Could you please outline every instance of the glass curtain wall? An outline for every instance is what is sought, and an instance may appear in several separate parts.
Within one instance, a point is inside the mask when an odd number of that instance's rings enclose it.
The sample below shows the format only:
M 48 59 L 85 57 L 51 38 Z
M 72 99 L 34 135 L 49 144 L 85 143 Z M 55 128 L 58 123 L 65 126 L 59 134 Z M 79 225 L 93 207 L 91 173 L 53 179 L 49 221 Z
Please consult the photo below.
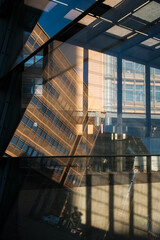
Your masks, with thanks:
M 121 49 L 116 50 L 117 44 L 122 44 L 122 54 L 125 47 L 123 43 L 127 41 L 132 45 L 132 34 L 135 33 L 134 29 L 122 27 L 119 22 L 123 21 L 127 26 L 127 21 L 123 18 L 125 13 L 133 28 L 143 25 L 146 19 L 136 20 L 141 14 L 137 11 L 147 4 L 143 1 L 143 6 L 137 1 L 130 1 L 127 8 L 128 1 L 112 1 L 108 0 L 78 22 L 81 31 L 65 41 L 56 40 L 44 45 L 43 50 L 25 62 L 22 74 L 22 94 L 21 105 L 23 114 L 20 122 L 6 150 L 5 155 L 18 163 L 18 170 L 11 174 L 9 185 L 14 187 L 13 177 L 19 181 L 20 194 L 12 199 L 19 199 L 11 203 L 13 207 L 7 223 L 9 227 L 23 236 L 25 240 L 32 239 L 78 239 L 88 240 L 95 239 L 158 239 L 160 234 L 159 227 L 160 216 L 158 211 L 159 207 L 159 156 L 150 157 L 150 152 L 159 153 L 159 75 L 155 74 L 159 69 L 151 69 L 145 64 L 140 61 L 136 62 L 135 57 L 129 60 L 123 55 L 118 54 Z M 37 42 L 45 43 L 50 38 L 41 26 L 37 25 L 35 29 L 37 33 L 27 41 L 25 48 L 26 54 L 30 54 L 37 46 Z M 110 49 L 116 47 L 111 55 L 106 49 Z M 137 45 L 140 37 L 147 38 L 145 34 L 140 34 Z M 159 2 L 151 1 L 153 7 Z M 113 9 L 106 7 L 109 2 Z M 142 49 L 148 49 L 145 44 Z M 128 16 L 128 10 L 132 11 Z

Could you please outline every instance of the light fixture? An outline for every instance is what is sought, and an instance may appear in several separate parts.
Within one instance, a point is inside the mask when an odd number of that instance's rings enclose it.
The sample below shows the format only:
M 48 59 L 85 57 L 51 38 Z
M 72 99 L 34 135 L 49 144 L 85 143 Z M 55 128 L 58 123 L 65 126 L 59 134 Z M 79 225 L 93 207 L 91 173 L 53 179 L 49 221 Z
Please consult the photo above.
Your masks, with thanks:
M 149 3 L 134 13 L 133 12 L 133 16 L 137 17 L 148 22 L 151 22 L 159 18 L 160 16 L 160 4 L 154 1 L 153 1 Z
M 51 0 L 54 2 L 58 3 L 62 5 L 68 6 L 68 4 L 62 2 L 57 0 Z
M 154 37 L 153 38 L 155 39 L 159 41 L 160 41 L 160 38 Z
M 159 45 L 155 47 L 155 49 L 159 49 L 160 47 L 160 45 Z
M 114 7 L 119 4 L 119 3 L 123 1 L 124 0 L 106 0 L 102 3 L 109 6 Z
M 107 22 L 112 23 L 114 23 L 112 21 L 103 17 L 98 17 L 101 19 Z
M 78 8 L 74 8 L 77 10 L 81 12 L 84 12 L 84 10 Z
M 150 2 L 150 0 L 146 2 L 135 9 L 132 11 L 134 12 L 141 8 Z
M 96 20 L 97 18 L 94 17 L 89 15 L 87 15 L 81 19 L 78 23 L 82 24 L 87 26 Z
M 119 22 L 126 18 L 127 17 L 133 13 L 131 12 L 130 12 L 124 16 L 117 21 Z
M 131 33 L 132 31 L 129 30 L 122 27 L 116 26 L 116 25 L 112 27 L 105 32 L 121 37 L 123 37 Z
M 47 5 L 44 11 L 46 12 L 50 12 L 57 4 L 57 3 L 50 1 Z
M 102 20 L 100 21 L 93 26 L 93 28 L 94 28 L 98 25 L 104 21 Z
M 78 16 L 82 13 L 74 9 L 72 9 L 63 17 L 70 20 L 73 20 L 78 17 Z
M 139 34 L 137 33 L 135 33 L 131 35 L 126 38 L 129 39 Z
M 158 41 L 152 38 L 150 38 L 140 43 L 142 44 L 150 47 L 155 45 L 159 43 L 160 43 L 160 41 Z
M 149 35 L 147 34 L 137 30 L 134 31 L 142 35 L 147 36 Z

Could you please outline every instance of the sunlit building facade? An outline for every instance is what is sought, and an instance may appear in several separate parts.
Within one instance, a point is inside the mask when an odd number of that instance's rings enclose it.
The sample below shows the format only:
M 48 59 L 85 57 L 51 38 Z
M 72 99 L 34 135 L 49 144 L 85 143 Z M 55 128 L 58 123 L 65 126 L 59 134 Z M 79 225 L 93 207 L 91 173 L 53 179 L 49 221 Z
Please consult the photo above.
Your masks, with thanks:
M 0 100 L 0 138 L 2 158 L 0 165 L 0 231 L 3 227 L 2 239 L 47 240 L 53 239 L 111 240 L 115 239 L 124 240 L 158 240 L 160 235 L 160 215 L 158 210 L 160 205 L 159 193 L 160 147 L 160 73 L 159 65 L 160 57 L 160 44 L 159 19 L 160 5 L 158 0 L 151 1 L 115 0 L 72 0 L 52 1 L 44 0 L 36 9 L 37 1 L 24 1 L 20 19 L 15 13 L 11 14 L 14 2 L 9 7 L 9 2 L 4 0 L 0 5 L 2 12 L 7 9 L 10 13 L 4 12 L 3 17 L 7 20 L 8 27 L 3 29 L 3 35 L 0 39 L 1 49 L 0 56 L 1 68 L 6 65 L 5 74 L 9 68 L 6 60 L 13 47 L 14 59 L 12 71 L 1 79 Z M 12 27 L 8 23 L 12 23 L 18 31 L 12 34 Z M 14 0 L 17 4 L 13 9 L 17 13 L 21 11 L 17 10 L 19 0 Z M 38 16 L 43 12 L 41 20 L 37 23 Z M 21 25 L 23 21 L 25 27 L 20 32 Z M 3 41 L 4 32 L 8 33 Z M 27 15 L 29 9 L 33 14 Z M 7 48 L 8 42 L 12 48 Z M 8 4 L 9 10 L 3 3 Z M 19 36 L 19 42 L 15 43 Z M 16 35 L 15 41 L 11 44 Z M 21 46 L 17 46 L 20 41 Z M 22 42 L 24 46 L 22 51 Z
M 57 182 L 60 183 L 65 174 L 64 185 L 70 188 L 79 186 L 81 182 L 86 169 L 86 161 L 82 165 L 78 159 L 61 158 L 58 156 L 91 155 L 95 142 L 100 131 L 103 131 L 103 121 L 105 117 L 105 112 L 103 108 L 103 97 L 102 93 L 103 87 L 103 81 L 102 54 L 98 55 L 92 51 L 90 51 L 89 65 L 88 69 L 89 73 L 88 83 L 83 82 L 83 68 L 85 67 L 83 63 L 83 49 L 69 45 L 64 47 L 61 42 L 55 42 L 56 48 L 49 53 L 48 60 L 44 58 L 43 63 L 40 56 L 38 62 L 34 64 L 34 60 L 26 63 L 26 69 L 23 74 L 22 93 L 22 108 L 26 108 L 24 115 L 5 153 L 12 157 L 25 156 L 39 157 L 44 156 L 57 156 L 57 160 L 44 160 L 42 164 L 47 165 L 47 170 L 43 173 Z M 29 53 L 38 41 L 45 39 L 47 35 L 40 26 L 36 25 L 35 31 L 26 44 L 26 53 Z M 73 65 L 73 61 L 77 61 L 73 51 L 76 50 L 76 54 L 80 56 L 79 62 L 79 68 L 74 69 Z M 63 52 L 67 46 L 73 54 L 67 58 L 67 52 Z M 93 60 L 95 56 L 101 62 L 97 65 Z M 66 169 L 71 163 L 77 167 Z M 35 39 L 31 46 L 31 40 Z M 95 81 L 97 81 L 97 86 L 95 87 Z M 96 71 L 93 69 L 96 65 Z M 98 83 L 101 79 L 101 84 Z

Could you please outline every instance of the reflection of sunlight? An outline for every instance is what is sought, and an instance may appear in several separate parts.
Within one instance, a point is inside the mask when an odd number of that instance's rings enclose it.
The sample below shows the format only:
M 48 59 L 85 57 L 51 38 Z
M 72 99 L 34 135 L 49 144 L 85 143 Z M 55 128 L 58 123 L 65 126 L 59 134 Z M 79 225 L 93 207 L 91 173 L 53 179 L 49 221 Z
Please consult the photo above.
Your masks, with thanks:
M 128 233 L 129 229 L 129 198 L 126 198 L 127 195 L 128 197 L 128 192 L 129 186 L 127 185 L 121 185 L 119 186 L 115 185 L 114 188 L 114 193 L 117 195 L 114 195 L 114 217 L 115 225 L 114 223 L 115 231 L 115 232 Z
M 146 234 L 147 234 L 148 221 L 147 223 L 148 216 L 148 185 L 146 184 L 135 184 L 134 187 L 134 230 L 135 234 L 139 235 L 144 234 L 145 234 L 143 231 L 146 231 Z M 143 202 L 142 200 L 143 198 Z
M 54 3 L 50 1 L 47 5 L 44 11 L 47 12 L 51 11 L 57 4 L 58 3 Z
M 82 13 L 76 10 L 72 9 L 63 17 L 70 20 L 73 20 L 78 17 L 78 16 Z

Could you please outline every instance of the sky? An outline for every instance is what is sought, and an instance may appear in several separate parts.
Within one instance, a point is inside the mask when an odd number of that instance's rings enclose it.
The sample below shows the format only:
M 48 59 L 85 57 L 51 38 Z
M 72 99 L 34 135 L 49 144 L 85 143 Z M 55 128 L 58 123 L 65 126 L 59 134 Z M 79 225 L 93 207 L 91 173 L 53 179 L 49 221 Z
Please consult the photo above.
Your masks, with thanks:
M 79 16 L 79 15 L 83 12 L 79 10 L 83 10 L 83 11 L 87 9 L 93 4 L 97 1 L 95 0 L 52 0 L 46 7 L 39 20 L 39 23 L 49 36 L 50 37 L 52 37 L 67 25 L 73 20 Z

